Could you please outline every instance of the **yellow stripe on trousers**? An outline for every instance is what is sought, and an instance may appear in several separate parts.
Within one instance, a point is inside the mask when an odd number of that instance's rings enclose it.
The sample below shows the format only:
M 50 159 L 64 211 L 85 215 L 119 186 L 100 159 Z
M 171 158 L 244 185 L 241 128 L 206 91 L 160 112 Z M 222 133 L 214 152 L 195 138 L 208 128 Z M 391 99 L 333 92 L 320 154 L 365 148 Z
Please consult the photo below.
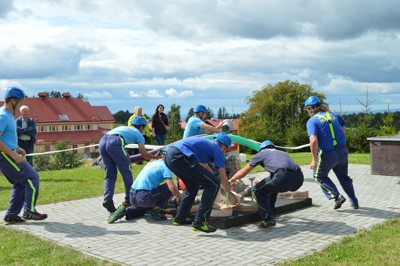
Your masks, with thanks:
M 316 183 L 320 185 L 320 187 L 326 191 L 331 197 L 332 198 L 334 198 L 334 194 L 329 189 L 325 187 L 319 182 L 317 176 L 318 178 L 318 172 L 320 168 L 322 152 L 321 150 L 318 155 L 318 163 L 315 173 L 313 177 Z

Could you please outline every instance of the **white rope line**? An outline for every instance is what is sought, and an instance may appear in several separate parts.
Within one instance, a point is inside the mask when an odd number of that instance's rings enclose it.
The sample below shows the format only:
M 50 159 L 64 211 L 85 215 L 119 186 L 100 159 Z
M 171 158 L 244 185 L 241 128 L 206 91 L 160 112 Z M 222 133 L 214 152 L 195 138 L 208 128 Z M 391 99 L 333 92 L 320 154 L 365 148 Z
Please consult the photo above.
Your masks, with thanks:
M 96 147 L 100 144 L 95 144 L 91 145 L 74 148 L 71 148 L 63 150 L 48 151 L 46 152 L 34 153 L 26 154 L 26 156 L 37 156 L 42 155 L 59 153 L 69 151 L 73 151 L 75 150 L 88 148 L 92 147 Z M 295 147 L 291 147 L 275 146 L 278 148 L 285 149 L 289 149 L 296 150 L 311 146 L 309 145 L 311 144 L 306 144 L 299 146 Z M 145 145 L 145 148 L 149 150 L 159 149 L 160 148 L 164 147 L 166 146 L 158 145 Z M 129 144 L 124 147 L 126 148 L 138 148 L 138 144 Z
M 98 146 L 98 144 L 94 144 L 92 145 L 84 146 L 75 148 L 71 148 L 63 150 L 47 151 L 48 152 L 34 153 L 26 154 L 26 156 L 36 156 L 40 155 L 51 154 L 63 152 L 76 150 L 81 149 L 87 148 L 90 147 L 94 147 Z
M 305 144 L 300 146 L 294 147 L 290 147 L 276 146 L 277 148 L 286 149 L 296 150 L 301 149 L 307 147 L 311 146 L 309 145 L 311 144 Z

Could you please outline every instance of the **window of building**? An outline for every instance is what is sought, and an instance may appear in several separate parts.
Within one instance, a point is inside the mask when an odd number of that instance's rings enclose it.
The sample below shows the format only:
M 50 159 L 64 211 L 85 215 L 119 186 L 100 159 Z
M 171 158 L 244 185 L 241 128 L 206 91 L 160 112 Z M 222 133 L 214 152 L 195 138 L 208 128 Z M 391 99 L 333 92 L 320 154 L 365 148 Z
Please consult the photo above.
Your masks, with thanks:
M 58 127 L 56 126 L 51 126 L 51 132 L 57 132 L 58 131 Z
M 63 131 L 71 131 L 71 126 L 69 125 L 63 125 Z
M 44 126 L 40 126 L 39 128 L 39 132 L 46 132 L 46 127 Z
M 64 114 L 60 114 L 59 117 L 60 120 L 64 121 L 68 121 L 69 120 L 68 115 Z

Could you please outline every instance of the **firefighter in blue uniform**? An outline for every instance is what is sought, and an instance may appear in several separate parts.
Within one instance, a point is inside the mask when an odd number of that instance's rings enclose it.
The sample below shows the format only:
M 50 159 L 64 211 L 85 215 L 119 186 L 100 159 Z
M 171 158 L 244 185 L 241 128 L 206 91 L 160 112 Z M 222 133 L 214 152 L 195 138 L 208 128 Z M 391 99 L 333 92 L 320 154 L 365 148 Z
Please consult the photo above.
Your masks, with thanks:
M 294 191 L 298 190 L 302 185 L 304 181 L 304 176 L 300 168 L 286 152 L 275 149 L 275 145 L 270 140 L 265 140 L 260 146 L 259 151 L 244 168 L 238 171 L 230 180 L 231 184 L 235 184 L 237 180 L 244 178 L 250 171 L 258 165 L 262 166 L 262 167 L 271 174 L 252 187 L 249 187 L 248 190 L 254 193 L 258 206 L 258 214 L 263 221 L 259 226 L 262 228 L 267 228 L 271 226 L 275 226 L 276 222 L 274 218 L 275 204 L 277 200 L 277 194 L 281 192 Z
M 359 204 L 354 191 L 353 181 L 348 174 L 348 150 L 346 146 L 346 141 L 345 132 L 346 128 L 344 119 L 340 116 L 330 111 L 327 105 L 322 103 L 317 96 L 312 96 L 305 100 L 305 108 L 310 117 L 307 123 L 307 129 L 310 141 L 310 147 L 312 155 L 312 160 L 309 168 L 313 170 L 313 176 L 315 180 L 321 187 L 323 192 L 328 199 L 335 199 L 334 209 L 339 209 L 346 200 L 344 196 L 340 194 L 337 188 L 328 175 L 331 170 L 335 173 L 342 187 L 350 199 L 351 205 L 354 209 L 359 209 Z
M 147 152 L 145 146 L 144 147 L 145 141 L 143 135 L 141 133 L 146 124 L 146 120 L 141 117 L 136 117 L 133 121 L 133 126 L 119 126 L 106 133 L 101 139 L 99 143 L 99 151 L 102 161 L 103 161 L 106 174 L 104 181 L 104 200 L 103 205 L 110 213 L 114 213 L 116 210 L 113 200 L 115 185 L 117 177 L 117 167 L 121 174 L 125 187 L 125 200 L 124 204 L 130 205 L 129 196 L 130 191 L 133 181 L 130 157 L 125 148 L 125 145 L 133 143 L 137 143 L 139 148 L 140 154 L 146 159 L 155 159 L 160 158 L 159 154 L 153 155 Z
M 39 175 L 30 164 L 26 161 L 25 157 L 26 151 L 18 146 L 18 141 L 16 123 L 14 119 L 15 111 L 18 105 L 22 104 L 25 97 L 23 90 L 17 87 L 11 86 L 5 92 L 4 106 L 0 108 L 0 170 L 11 184 L 13 185 L 12 189 L 9 209 L 6 212 L 4 219 L 7 223 L 19 223 L 28 220 L 43 220 L 47 218 L 47 214 L 38 213 L 35 207 L 39 193 Z M 24 207 L 23 219 L 18 215 Z

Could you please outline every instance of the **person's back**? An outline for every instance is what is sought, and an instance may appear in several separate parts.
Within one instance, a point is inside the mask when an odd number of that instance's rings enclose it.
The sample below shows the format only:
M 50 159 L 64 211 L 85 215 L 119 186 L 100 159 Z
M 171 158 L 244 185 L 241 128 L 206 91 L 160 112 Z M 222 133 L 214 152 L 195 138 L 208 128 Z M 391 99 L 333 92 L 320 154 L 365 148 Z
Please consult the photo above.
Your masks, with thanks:
M 345 126 L 345 122 L 342 117 L 332 112 L 327 111 L 325 112 L 320 111 L 311 117 L 307 122 L 307 128 L 309 135 L 313 135 L 317 136 L 319 149 L 324 151 L 328 151 L 332 150 L 337 146 L 341 148 L 346 146 L 346 138 L 343 130 L 343 126 Z M 335 138 L 336 143 L 334 143 L 333 135 Z
M 260 165 L 266 169 L 269 173 L 275 173 L 279 169 L 290 169 L 294 170 L 298 169 L 298 166 L 293 160 L 287 153 L 283 151 L 277 150 L 275 148 L 271 149 L 265 148 L 258 153 L 250 160 L 249 164 L 253 167 Z
M 356 198 L 352 179 L 348 174 L 348 150 L 346 146 L 346 141 L 345 132 L 346 128 L 344 118 L 329 111 L 329 107 L 325 104 L 321 102 L 319 98 L 315 96 L 311 96 L 305 100 L 305 109 L 310 117 L 307 123 L 307 129 L 310 141 L 310 147 L 312 158 L 309 168 L 313 170 L 313 177 L 318 185 L 320 185 L 323 192 L 327 198 L 335 200 L 334 209 L 339 209 L 346 200 L 346 199 L 339 191 L 328 175 L 332 169 L 339 180 L 340 184 L 350 199 L 351 205 L 355 210 L 359 208 L 358 198 Z

